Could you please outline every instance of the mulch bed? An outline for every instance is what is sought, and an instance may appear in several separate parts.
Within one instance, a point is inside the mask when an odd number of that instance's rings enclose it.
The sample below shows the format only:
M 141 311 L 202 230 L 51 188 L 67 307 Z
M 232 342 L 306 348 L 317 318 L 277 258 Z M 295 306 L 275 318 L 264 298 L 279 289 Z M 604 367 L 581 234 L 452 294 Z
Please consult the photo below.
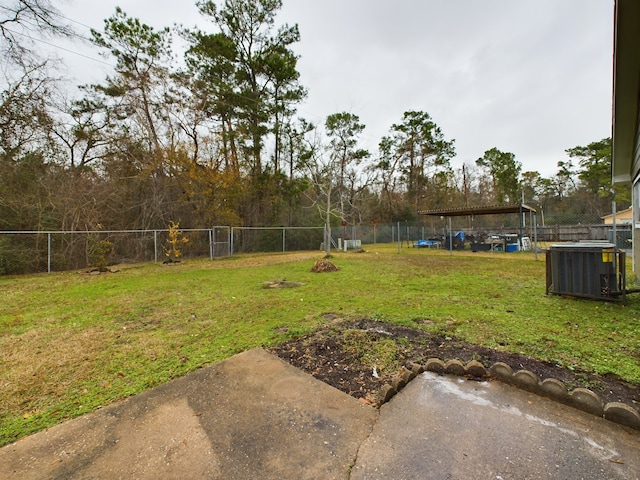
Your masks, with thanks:
M 327 327 L 304 337 L 293 339 L 270 349 L 275 355 L 326 383 L 356 398 L 362 398 L 374 403 L 377 393 L 385 383 L 390 383 L 397 372 L 381 372 L 377 379 L 373 373 L 371 365 L 364 365 L 344 341 L 343 332 L 354 329 L 364 331 L 370 341 L 391 339 L 396 341 L 398 359 L 408 367 L 411 362 L 423 364 L 430 358 L 438 358 L 445 361 L 455 359 L 466 362 L 476 359 L 487 368 L 499 361 L 507 364 L 515 371 L 526 369 L 537 375 L 539 379 L 553 378 L 563 382 L 571 390 L 579 387 L 591 389 L 606 403 L 621 402 L 640 410 L 640 386 L 627 384 L 614 375 L 598 375 L 567 369 L 553 363 L 541 361 L 516 354 L 491 349 L 466 343 L 452 338 L 428 333 L 418 330 L 368 319 L 356 321 L 334 321 Z

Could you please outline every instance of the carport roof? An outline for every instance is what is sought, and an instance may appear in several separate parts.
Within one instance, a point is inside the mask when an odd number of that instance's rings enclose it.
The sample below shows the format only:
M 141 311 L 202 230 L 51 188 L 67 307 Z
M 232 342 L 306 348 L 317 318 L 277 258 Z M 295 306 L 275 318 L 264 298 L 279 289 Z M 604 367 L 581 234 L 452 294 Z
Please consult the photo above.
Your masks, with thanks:
M 447 209 L 425 210 L 417 212 L 422 215 L 450 217 L 455 216 L 482 215 L 530 212 L 535 213 L 535 209 L 524 204 L 517 204 L 513 205 L 500 205 Z

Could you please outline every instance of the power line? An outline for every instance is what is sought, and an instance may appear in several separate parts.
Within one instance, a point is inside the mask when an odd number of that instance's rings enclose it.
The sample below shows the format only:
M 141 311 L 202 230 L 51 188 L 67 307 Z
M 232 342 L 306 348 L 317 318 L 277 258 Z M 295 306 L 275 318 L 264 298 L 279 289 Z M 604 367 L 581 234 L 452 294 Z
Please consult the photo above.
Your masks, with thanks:
M 110 67 L 115 68 L 114 65 L 78 52 L 51 43 L 46 41 L 39 38 L 32 37 L 29 35 L 12 30 L 5 27 L 4 30 L 16 35 L 24 36 L 28 38 L 33 41 L 39 42 L 54 48 L 88 59 L 102 64 Z
M 92 29 L 92 27 L 70 18 L 60 13 L 56 13 L 55 16 L 57 16 L 66 20 L 77 24 L 86 28 Z M 17 15 L 20 13 L 19 11 L 5 6 L 4 5 L 0 5 L 0 9 L 2 9 L 11 13 Z M 20 23 L 24 21 L 24 19 L 23 19 L 19 20 L 15 20 Z
M 5 26 L 2 29 L 13 34 L 24 36 L 32 40 L 75 55 L 112 67 L 113 65 L 98 59 L 58 45 L 46 41 L 40 38 L 34 37 L 28 34 L 16 31 Z M 25 25 L 29 26 L 24 29 L 28 31 L 32 30 L 35 31 L 38 27 L 32 23 L 28 18 L 22 18 L 12 23 L 17 23 L 20 25 Z M 74 23 L 90 30 L 95 30 L 90 26 L 61 14 L 57 12 L 57 16 L 66 20 Z M 70 30 L 69 36 L 77 38 L 83 41 L 89 41 L 91 40 L 83 35 Z M 0 9 L 4 10 L 17 15 L 19 11 L 0 5 Z
M 25 36 L 29 39 L 77 56 L 108 66 L 112 68 L 116 68 L 114 65 L 90 56 L 75 51 L 20 32 L 15 31 L 5 27 L 4 30 L 13 34 Z M 299 109 L 296 111 L 307 115 L 307 118 L 311 117 L 318 126 L 322 124 L 326 117 L 303 109 Z M 73 19 L 62 14 L 58 13 L 59 17 L 90 30 L 97 30 L 86 24 Z M 378 141 L 366 132 L 360 133 L 360 139 L 365 141 Z M 89 39 L 73 31 L 72 35 L 87 42 Z M 233 106 L 233 105 L 221 99 L 217 99 L 218 103 L 225 105 Z M 1 5 L 0 8 L 16 14 L 16 11 Z M 236 95 L 241 98 L 252 100 L 242 95 Z M 29 24 L 25 19 L 21 22 Z
M 65 16 L 61 14 L 59 14 L 60 17 L 66 20 L 81 26 L 89 29 L 90 30 L 95 30 L 94 28 L 81 22 L 75 20 Z

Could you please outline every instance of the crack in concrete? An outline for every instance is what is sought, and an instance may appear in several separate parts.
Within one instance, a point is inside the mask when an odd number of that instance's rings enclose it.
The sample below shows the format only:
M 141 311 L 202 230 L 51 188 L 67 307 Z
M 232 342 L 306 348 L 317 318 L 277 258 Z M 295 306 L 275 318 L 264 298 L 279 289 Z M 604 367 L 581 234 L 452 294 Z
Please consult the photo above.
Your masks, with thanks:
M 371 436 L 376 426 L 380 419 L 381 413 L 379 408 L 376 408 L 377 414 L 375 421 L 371 423 L 371 426 L 368 433 L 359 444 L 354 456 L 351 464 L 349 465 L 348 470 L 347 480 L 350 480 L 352 474 L 353 468 L 357 465 L 360 452 L 362 448 L 365 443 Z

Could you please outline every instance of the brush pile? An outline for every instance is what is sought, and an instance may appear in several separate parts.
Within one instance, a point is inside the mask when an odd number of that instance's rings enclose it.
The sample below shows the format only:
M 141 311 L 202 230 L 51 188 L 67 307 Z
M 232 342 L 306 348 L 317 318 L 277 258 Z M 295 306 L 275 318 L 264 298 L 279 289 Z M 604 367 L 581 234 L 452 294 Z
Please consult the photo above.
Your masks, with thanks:
M 326 259 L 321 259 L 316 261 L 311 270 L 311 271 L 316 273 L 329 272 L 335 272 L 339 270 L 333 263 Z

